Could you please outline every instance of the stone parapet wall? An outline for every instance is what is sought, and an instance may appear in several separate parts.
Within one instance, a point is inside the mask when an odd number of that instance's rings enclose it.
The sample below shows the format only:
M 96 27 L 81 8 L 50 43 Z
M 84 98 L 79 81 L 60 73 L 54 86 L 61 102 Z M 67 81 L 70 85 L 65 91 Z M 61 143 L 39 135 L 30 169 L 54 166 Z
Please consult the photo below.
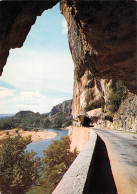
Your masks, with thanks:
M 97 135 L 91 128 L 90 132 L 90 136 L 89 140 L 87 144 L 83 150 L 77 157 L 68 170 L 64 175 L 62 179 L 55 189 L 52 194 L 82 194 L 84 190 L 85 184 L 86 182 L 89 169 L 95 148 L 96 143 L 97 139 Z

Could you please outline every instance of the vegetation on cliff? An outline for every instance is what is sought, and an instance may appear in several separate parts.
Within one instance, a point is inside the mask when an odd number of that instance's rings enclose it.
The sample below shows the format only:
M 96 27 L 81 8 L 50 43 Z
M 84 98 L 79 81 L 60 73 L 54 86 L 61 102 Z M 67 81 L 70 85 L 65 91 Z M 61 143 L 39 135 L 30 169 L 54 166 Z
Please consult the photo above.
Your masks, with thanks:
M 107 103 L 108 107 L 109 105 L 109 110 L 111 113 L 115 113 L 118 109 L 121 103 L 121 102 L 125 88 L 125 87 L 122 83 L 121 81 L 115 81 L 113 80 L 110 86 L 110 90 L 111 90 Z

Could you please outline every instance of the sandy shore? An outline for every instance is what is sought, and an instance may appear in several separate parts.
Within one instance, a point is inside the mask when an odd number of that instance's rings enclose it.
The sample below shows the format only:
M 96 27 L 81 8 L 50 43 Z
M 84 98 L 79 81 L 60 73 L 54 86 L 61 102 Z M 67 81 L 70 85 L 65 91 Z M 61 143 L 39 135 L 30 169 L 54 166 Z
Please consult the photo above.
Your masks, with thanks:
M 43 130 L 38 130 L 36 133 L 34 130 L 28 131 L 24 131 L 21 129 L 19 129 L 18 132 L 22 137 L 26 137 L 30 135 L 32 136 L 31 138 L 32 142 L 42 141 L 45 140 L 53 138 L 57 136 L 57 133 L 49 131 Z M 17 135 L 17 128 L 10 130 L 6 130 L 0 131 L 0 141 L 7 137 L 8 137 L 8 135 L 11 137 L 13 137 Z

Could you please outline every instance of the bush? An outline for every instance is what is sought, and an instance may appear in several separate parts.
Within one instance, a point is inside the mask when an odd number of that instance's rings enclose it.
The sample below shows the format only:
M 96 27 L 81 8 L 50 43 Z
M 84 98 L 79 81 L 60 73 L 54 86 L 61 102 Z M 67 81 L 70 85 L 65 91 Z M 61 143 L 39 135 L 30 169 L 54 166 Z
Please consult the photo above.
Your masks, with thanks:
M 118 109 L 120 104 L 121 104 L 122 96 L 123 96 L 124 88 L 123 83 L 122 85 L 121 81 L 112 81 L 112 85 L 111 83 L 110 87 L 112 90 L 108 99 L 107 105 L 109 105 L 109 110 L 111 113 L 115 113 Z

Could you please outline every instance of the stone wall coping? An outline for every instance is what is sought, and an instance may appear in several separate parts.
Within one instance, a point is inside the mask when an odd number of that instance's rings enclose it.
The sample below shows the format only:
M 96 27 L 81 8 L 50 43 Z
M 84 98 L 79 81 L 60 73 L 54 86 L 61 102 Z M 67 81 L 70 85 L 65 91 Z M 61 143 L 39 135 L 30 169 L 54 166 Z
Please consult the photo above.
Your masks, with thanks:
M 90 137 L 88 142 L 83 150 L 84 151 L 81 151 L 74 161 L 70 167 L 64 175 L 62 179 L 59 183 L 55 189 L 52 193 L 53 194 L 82 194 L 84 189 L 85 184 L 86 182 L 89 169 L 93 155 L 97 139 L 97 134 L 92 130 L 94 129 L 90 129 Z

